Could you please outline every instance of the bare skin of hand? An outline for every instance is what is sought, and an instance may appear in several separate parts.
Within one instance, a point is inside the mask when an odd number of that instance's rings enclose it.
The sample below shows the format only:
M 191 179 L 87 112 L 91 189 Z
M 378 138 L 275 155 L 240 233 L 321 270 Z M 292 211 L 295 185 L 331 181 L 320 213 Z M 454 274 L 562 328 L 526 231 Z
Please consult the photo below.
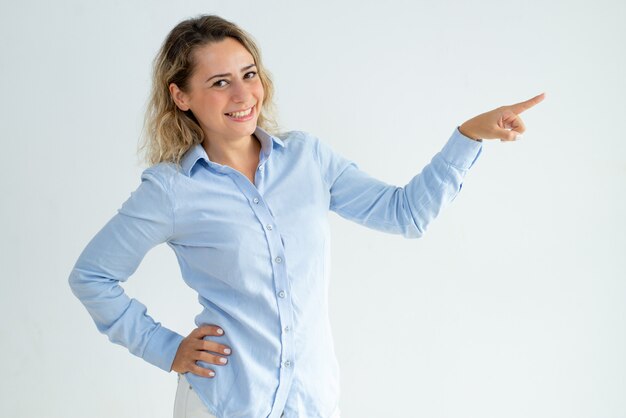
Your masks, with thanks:
M 232 351 L 230 347 L 210 340 L 204 340 L 203 337 L 208 336 L 221 336 L 225 333 L 221 328 L 215 325 L 205 325 L 194 329 L 179 345 L 171 370 L 181 373 L 190 372 L 199 376 L 211 378 L 215 376 L 215 370 L 210 369 L 200 366 L 195 362 L 199 360 L 208 363 L 219 365 L 225 365 L 228 360 L 224 355 L 230 355 Z
M 475 140 L 484 139 L 499 139 L 502 141 L 513 141 L 521 139 L 522 135 L 525 131 L 525 126 L 519 115 L 542 101 L 545 97 L 545 92 L 527 100 L 513 105 L 503 106 L 475 117 L 465 122 L 459 127 L 459 131 L 464 135 Z

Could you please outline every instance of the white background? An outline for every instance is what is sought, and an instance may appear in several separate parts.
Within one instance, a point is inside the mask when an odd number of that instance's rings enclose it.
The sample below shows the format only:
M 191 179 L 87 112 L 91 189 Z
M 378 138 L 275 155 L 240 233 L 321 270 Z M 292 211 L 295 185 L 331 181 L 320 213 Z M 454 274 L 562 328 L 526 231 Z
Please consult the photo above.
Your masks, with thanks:
M 107 340 L 69 289 L 67 277 L 84 246 L 138 186 L 142 168 L 135 153 L 150 84 L 151 62 L 166 34 L 178 21 L 203 13 L 216 13 L 237 23 L 254 36 L 275 79 L 281 128 L 309 131 L 358 164 L 360 168 L 389 183 L 404 186 L 444 144 L 457 125 L 478 114 L 546 92 L 546 100 L 522 115 L 528 130 L 520 143 L 484 142 L 483 154 L 469 173 L 459 196 L 436 220 L 422 239 L 411 240 L 366 229 L 330 213 L 333 241 L 331 317 L 341 372 L 341 417 L 481 417 L 626 417 L 626 189 L 625 103 L 626 89 L 626 3 L 617 0 L 577 1 L 319 1 L 307 3 L 268 1 L 13 1 L 0 4 L 1 229 L 0 356 L 4 368 L 0 382 L 0 417 L 172 417 L 177 374 L 167 374 Z M 163 244 L 150 251 L 124 290 L 147 305 L 151 317 L 186 336 L 200 307 L 195 293 L 184 285 L 172 250 Z

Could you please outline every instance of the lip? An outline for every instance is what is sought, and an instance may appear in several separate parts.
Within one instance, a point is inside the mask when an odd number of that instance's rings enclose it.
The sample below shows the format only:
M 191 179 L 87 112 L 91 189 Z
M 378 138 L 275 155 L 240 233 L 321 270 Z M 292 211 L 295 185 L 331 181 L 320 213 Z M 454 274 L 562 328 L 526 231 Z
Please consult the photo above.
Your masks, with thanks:
M 237 118 L 230 116 L 226 113 L 225 115 L 228 119 L 237 122 L 245 122 L 250 120 L 253 119 L 256 113 L 256 109 L 254 105 L 252 106 L 244 109 L 231 112 L 227 112 L 229 113 L 233 113 L 243 111 L 245 111 L 249 109 L 252 109 L 249 115 L 246 116 L 242 118 Z
M 225 114 L 229 113 L 233 113 L 247 111 L 249 109 L 254 107 L 254 105 L 250 106 L 252 107 L 244 108 L 239 110 L 229 111 L 231 112 L 226 112 Z
M 245 116 L 242 118 L 235 118 L 231 116 L 225 115 L 228 119 L 233 121 L 234 122 L 246 122 L 255 118 L 256 113 L 256 109 L 253 105 L 249 115 Z M 243 109 L 246 110 L 251 109 L 249 108 L 247 109 Z

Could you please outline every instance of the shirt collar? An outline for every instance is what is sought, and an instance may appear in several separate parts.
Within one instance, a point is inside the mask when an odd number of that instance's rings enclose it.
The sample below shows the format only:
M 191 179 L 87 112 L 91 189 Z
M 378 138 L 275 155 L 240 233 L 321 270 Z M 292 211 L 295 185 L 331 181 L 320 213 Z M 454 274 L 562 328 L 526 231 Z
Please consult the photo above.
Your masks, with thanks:
M 208 164 L 214 164 L 209 158 L 205 150 L 201 144 L 195 144 L 190 148 L 188 149 L 181 159 L 181 166 L 183 173 L 189 177 L 194 167 L 198 161 L 203 160 Z M 259 126 L 257 126 L 254 133 L 261 143 L 263 157 L 260 163 L 268 159 L 274 143 L 281 147 L 284 147 L 284 142 L 279 138 L 270 134 Z

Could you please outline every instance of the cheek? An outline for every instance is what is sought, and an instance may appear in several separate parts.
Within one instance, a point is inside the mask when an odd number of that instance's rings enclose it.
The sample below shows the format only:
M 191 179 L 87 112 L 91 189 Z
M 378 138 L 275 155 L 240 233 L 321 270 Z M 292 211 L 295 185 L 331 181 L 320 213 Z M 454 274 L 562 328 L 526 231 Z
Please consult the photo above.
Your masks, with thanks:
M 212 115 L 216 111 L 222 109 L 226 106 L 228 102 L 228 98 L 218 94 L 208 94 L 203 97 L 203 100 L 199 104 L 203 112 L 206 112 L 207 115 Z
M 264 98 L 264 89 L 262 84 L 260 80 L 259 80 L 256 85 L 255 88 L 255 95 L 259 98 L 260 102 L 263 102 Z

